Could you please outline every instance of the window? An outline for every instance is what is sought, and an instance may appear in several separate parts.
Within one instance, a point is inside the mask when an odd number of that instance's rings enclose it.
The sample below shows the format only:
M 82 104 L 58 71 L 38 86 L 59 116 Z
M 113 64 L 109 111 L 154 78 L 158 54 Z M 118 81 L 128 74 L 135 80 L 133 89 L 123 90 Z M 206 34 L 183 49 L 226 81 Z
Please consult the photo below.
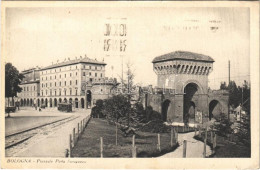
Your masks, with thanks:
M 75 91 L 75 95 L 77 95 L 77 88 Z
M 56 89 L 55 91 L 55 97 L 56 95 Z
M 65 87 L 66 85 L 66 80 L 65 82 Z
M 52 80 L 52 76 L 50 76 L 50 80 Z
M 56 76 L 55 74 L 55 78 L 56 80 Z
M 47 89 L 46 91 L 46 96 L 47 94 Z
M 46 75 L 46 79 L 47 81 L 47 77 Z
M 50 88 L 52 85 L 52 83 L 50 83 Z
M 61 83 L 60 81 L 60 85 L 61 87 Z
M 100 76 L 102 77 L 102 72 Z
M 52 90 L 50 90 L 50 96 L 52 96 Z
M 42 86 L 43 88 L 43 83 Z
M 97 73 L 95 73 L 95 77 L 97 77 Z
M 89 76 L 91 76 L 91 72 L 89 72 Z
M 70 73 L 70 78 L 72 75 L 72 73 Z
M 76 75 L 77 77 L 77 73 L 76 71 Z
M 83 76 L 85 76 L 85 72 L 83 72 Z
M 76 68 L 77 70 L 77 65 Z
M 61 79 L 61 74 L 60 77 Z
M 97 66 L 95 66 L 95 70 L 97 70 Z
M 29 87 L 27 87 L 27 91 L 29 91 Z
M 43 95 L 43 90 L 42 92 L 42 97 Z
M 77 79 L 76 81 L 76 86 L 77 84 Z
M 61 90 L 59 90 L 59 94 L 61 97 Z
M 91 66 L 89 66 L 89 69 L 91 69 Z
M 46 86 L 47 88 L 47 84 L 46 82 Z
M 56 73 L 56 68 L 55 71 Z
M 56 83 L 55 81 L 55 85 L 56 87 Z
M 70 88 L 70 95 L 72 95 L 72 90 Z
M 61 67 L 60 70 L 61 72 Z
M 92 82 L 92 80 L 94 79 L 90 78 L 90 82 Z
M 66 89 L 64 89 L 64 94 L 66 97 Z
M 65 77 L 66 79 L 66 75 L 65 73 Z
M 35 90 L 35 85 L 34 87 L 34 92 Z
M 70 81 L 70 85 L 72 85 L 72 81 Z

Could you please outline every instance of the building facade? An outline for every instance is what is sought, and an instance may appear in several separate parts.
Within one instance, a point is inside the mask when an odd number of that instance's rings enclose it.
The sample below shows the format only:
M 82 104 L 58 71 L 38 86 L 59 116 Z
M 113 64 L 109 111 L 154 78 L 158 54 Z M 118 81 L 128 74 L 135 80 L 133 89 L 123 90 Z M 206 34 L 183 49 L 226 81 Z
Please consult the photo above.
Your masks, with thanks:
M 228 93 L 225 91 L 210 91 L 208 88 L 208 76 L 213 69 L 213 64 L 214 60 L 210 57 L 205 55 L 183 51 L 177 51 L 157 57 L 152 61 L 153 65 L 153 69 L 157 75 L 157 87 L 151 90 L 150 93 L 146 93 L 143 101 L 145 106 L 152 106 L 154 110 L 161 114 L 163 121 L 187 123 L 199 123 L 206 122 L 217 116 L 221 113 L 228 113 Z
M 18 97 L 20 102 L 20 106 L 34 106 L 57 107 L 59 103 L 71 103 L 74 108 L 81 108 L 85 109 L 90 108 L 99 99 L 105 99 L 111 96 L 117 83 L 115 79 L 108 79 L 105 75 L 105 69 L 106 63 L 99 61 L 95 59 L 91 59 L 85 56 L 84 58 L 80 57 L 73 60 L 68 59 L 58 63 L 42 68 L 32 69 L 26 70 L 22 72 L 25 76 L 25 77 L 20 85 L 23 89 L 22 92 L 18 93 Z
M 72 103 L 73 107 L 78 108 L 86 108 L 91 106 L 91 99 L 90 101 L 86 99 L 86 94 L 88 93 L 86 90 L 86 82 L 92 82 L 103 79 L 105 76 L 105 63 L 95 60 L 89 58 L 85 56 L 85 58 L 80 57 L 79 59 L 69 60 L 59 63 L 48 66 L 40 70 L 40 96 L 37 102 L 38 106 L 40 105 L 44 105 L 48 107 L 57 107 L 58 103 Z
M 20 102 L 20 106 L 34 106 L 36 103 L 37 98 L 40 96 L 40 68 L 38 67 L 34 68 L 33 68 L 25 70 L 20 73 L 24 75 L 24 77 L 20 85 L 20 86 L 22 89 L 22 91 L 21 92 L 17 94 L 18 100 Z

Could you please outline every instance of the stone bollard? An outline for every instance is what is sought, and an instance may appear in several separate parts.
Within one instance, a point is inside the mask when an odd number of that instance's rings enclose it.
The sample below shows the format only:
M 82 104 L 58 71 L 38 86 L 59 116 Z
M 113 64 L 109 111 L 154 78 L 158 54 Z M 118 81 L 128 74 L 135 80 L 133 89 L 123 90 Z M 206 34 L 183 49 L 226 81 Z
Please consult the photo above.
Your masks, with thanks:
M 132 140 L 132 157 L 135 158 L 136 158 L 137 154 L 136 153 L 137 148 L 136 150 L 135 139 L 135 135 L 133 135 Z
M 159 152 L 161 152 L 160 141 L 160 134 L 158 132 L 158 141 L 157 148 Z
M 100 137 L 100 157 L 103 158 L 103 137 Z
M 186 153 L 187 145 L 187 141 L 185 139 L 183 142 L 183 158 L 186 158 Z
M 206 158 L 206 139 L 204 139 L 204 146 L 203 153 L 203 157 Z
M 171 133 L 170 146 L 173 147 L 173 127 L 171 127 Z

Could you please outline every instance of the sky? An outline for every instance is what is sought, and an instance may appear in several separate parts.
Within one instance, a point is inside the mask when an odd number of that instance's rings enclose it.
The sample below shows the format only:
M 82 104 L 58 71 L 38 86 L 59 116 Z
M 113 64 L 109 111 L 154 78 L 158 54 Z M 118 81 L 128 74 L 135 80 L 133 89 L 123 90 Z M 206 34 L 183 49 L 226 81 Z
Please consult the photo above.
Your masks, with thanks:
M 20 71 L 37 66 L 43 67 L 62 61 L 66 58 L 75 59 L 73 58 L 83 56 L 107 62 L 106 71 L 106 77 L 117 77 L 121 74 L 123 61 L 123 70 L 126 71 L 126 63 L 131 63 L 131 67 L 135 75 L 135 83 L 146 85 L 151 84 L 155 86 L 157 81 L 157 77 L 153 70 L 152 60 L 156 57 L 167 53 L 180 50 L 198 53 L 210 56 L 214 59 L 213 70 L 209 76 L 209 87 L 212 89 L 218 89 L 222 81 L 228 81 L 228 60 L 230 60 L 231 66 L 231 80 L 235 80 L 238 85 L 250 78 L 249 27 L 249 8 L 167 8 L 159 7 L 139 8 L 135 7 L 131 8 L 95 7 L 70 8 L 58 7 L 52 8 L 46 7 L 44 8 L 7 8 L 6 11 L 5 57 L 6 62 L 12 62 L 15 67 Z M 113 24 L 126 24 L 126 36 L 105 36 L 106 28 L 106 24 L 111 24 L 113 33 Z M 104 51 L 104 41 L 108 39 L 115 41 L 126 40 L 126 45 L 125 52 L 119 52 L 118 50 Z

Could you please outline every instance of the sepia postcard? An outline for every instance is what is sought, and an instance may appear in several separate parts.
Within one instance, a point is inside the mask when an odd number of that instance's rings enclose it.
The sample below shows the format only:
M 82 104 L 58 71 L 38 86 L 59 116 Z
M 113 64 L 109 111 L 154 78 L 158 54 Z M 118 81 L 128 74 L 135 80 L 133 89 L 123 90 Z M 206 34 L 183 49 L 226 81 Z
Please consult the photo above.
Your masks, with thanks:
M 152 2 L 130 2 L 114 1 L 108 2 L 30 1 L 4 1 L 1 5 L 1 168 L 14 169 L 24 168 L 29 169 L 53 168 L 64 169 L 76 168 L 83 169 L 201 169 L 255 169 L 259 167 L 259 2 L 218 1 Z

